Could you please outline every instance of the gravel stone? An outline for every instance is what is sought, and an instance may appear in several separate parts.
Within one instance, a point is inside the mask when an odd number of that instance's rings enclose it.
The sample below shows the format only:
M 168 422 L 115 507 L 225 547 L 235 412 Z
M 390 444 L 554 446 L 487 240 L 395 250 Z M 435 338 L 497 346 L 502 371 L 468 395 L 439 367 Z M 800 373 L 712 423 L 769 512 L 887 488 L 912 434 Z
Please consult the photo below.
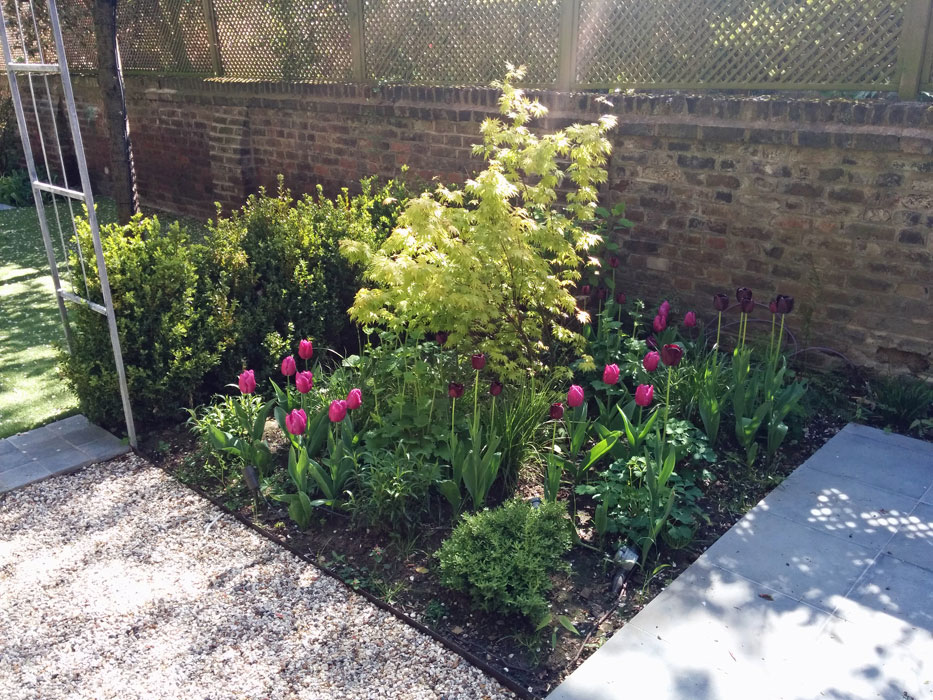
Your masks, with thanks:
M 196 698 L 204 700 L 227 698 L 311 699 L 374 698 L 417 700 L 443 698 L 513 698 L 512 694 L 463 659 L 217 509 L 138 456 L 132 455 L 66 476 L 58 477 L 0 496 L 0 696 L 5 700 L 43 698 Z

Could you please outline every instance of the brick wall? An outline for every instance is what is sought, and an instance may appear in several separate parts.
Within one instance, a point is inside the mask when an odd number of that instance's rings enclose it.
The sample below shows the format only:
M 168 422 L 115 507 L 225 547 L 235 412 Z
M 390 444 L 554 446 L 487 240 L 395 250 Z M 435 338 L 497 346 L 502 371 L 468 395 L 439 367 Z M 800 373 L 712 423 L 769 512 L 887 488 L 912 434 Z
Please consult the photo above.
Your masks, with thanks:
M 622 238 L 627 289 L 654 298 L 673 289 L 684 301 L 707 311 L 711 293 L 746 284 L 762 299 L 779 291 L 798 298 L 795 326 L 808 342 L 840 349 L 857 363 L 929 374 L 933 354 L 933 264 L 933 106 L 912 103 L 671 96 L 616 96 L 609 105 L 598 95 L 541 94 L 550 111 L 547 129 L 613 112 L 619 117 L 605 200 L 626 202 L 635 227 Z M 212 215 L 216 199 L 228 210 L 261 185 L 273 187 L 280 172 L 295 191 L 309 190 L 319 183 L 331 193 L 370 174 L 395 176 L 404 163 L 424 179 L 461 181 L 479 165 L 470 153 L 482 120 L 496 109 L 497 92 L 483 89 L 290 85 L 130 77 L 126 85 L 141 198 L 145 204 L 199 216 Z M 94 80 L 77 78 L 75 84 L 90 163 L 99 187 L 105 189 L 106 147 Z

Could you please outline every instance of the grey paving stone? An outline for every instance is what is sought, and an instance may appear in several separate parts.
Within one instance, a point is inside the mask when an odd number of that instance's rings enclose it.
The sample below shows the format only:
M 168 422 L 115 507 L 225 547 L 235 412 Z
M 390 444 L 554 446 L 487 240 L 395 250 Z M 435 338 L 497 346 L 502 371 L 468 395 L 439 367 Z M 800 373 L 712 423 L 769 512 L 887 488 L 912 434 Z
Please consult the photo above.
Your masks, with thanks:
M 0 456 L 12 452 L 17 452 L 18 448 L 11 442 L 7 439 L 0 439 Z
M 873 486 L 850 478 L 813 469 L 799 469 L 761 501 L 757 508 L 814 528 L 828 534 L 847 539 L 878 552 L 900 528 L 908 523 L 910 513 L 916 504 L 916 499 Z
M 916 627 L 933 633 L 933 571 L 900 560 L 892 556 L 882 555 L 844 601 L 839 602 L 837 614 L 845 619 L 856 621 L 863 618 L 865 609 L 883 612 Z
M 892 440 L 888 442 L 849 431 L 841 431 L 802 465 L 801 469 L 812 469 L 857 479 L 871 485 L 918 499 L 933 485 L 933 453 L 904 447 L 900 441 Z
M 104 441 L 102 440 L 82 445 L 78 449 L 93 461 L 104 461 L 129 452 L 129 447 L 114 437 L 108 434 L 110 440 Z
M 54 453 L 48 454 L 35 460 L 53 474 L 59 474 L 71 472 L 97 461 L 89 457 L 79 449 L 74 447 L 69 447 L 69 449 Z
M 48 430 L 60 436 L 64 432 L 92 425 L 85 416 L 78 414 L 60 420 L 46 426 Z
M 838 538 L 765 511 L 756 510 L 747 515 L 707 550 L 701 558 L 712 564 L 733 572 L 829 612 L 833 609 L 832 596 L 845 594 L 873 560 L 875 552 L 848 539 Z
M 31 445 L 23 449 L 27 457 L 40 461 L 64 453 L 69 453 L 77 457 L 81 454 L 75 447 L 61 438 L 53 437 L 48 437 L 42 442 Z
M 37 462 L 32 462 L 17 468 L 0 472 L 0 493 L 24 486 L 30 483 L 47 478 L 52 474 Z
M 895 433 L 889 433 L 879 429 L 855 423 L 851 423 L 844 427 L 840 434 L 850 434 L 878 441 L 886 445 L 892 445 L 921 452 L 933 456 L 933 442 L 913 438 Z
M 24 465 L 31 461 L 22 451 L 16 449 L 15 451 L 2 454 L 0 454 L 0 472 L 11 470 Z
M 800 647 L 813 644 L 832 615 L 726 570 L 699 562 L 686 571 L 632 620 L 630 624 L 695 656 L 698 650 L 702 649 L 702 657 L 707 664 L 726 669 L 739 665 L 744 672 L 763 672 L 776 663 L 795 660 Z
M 919 566 L 933 572 L 933 506 L 920 503 L 885 548 L 885 552 L 903 561 Z
M 62 432 L 59 436 L 71 444 L 79 447 L 99 441 L 106 442 L 119 442 L 114 436 L 105 430 L 95 425 L 90 424 L 83 426 L 77 426 Z
M 42 427 L 15 435 L 9 437 L 8 440 L 18 448 L 24 450 L 34 445 L 39 444 L 49 439 L 53 436 L 51 431 L 46 427 Z
M 933 505 L 933 485 L 927 491 L 925 495 L 921 498 L 921 502 L 929 505 Z

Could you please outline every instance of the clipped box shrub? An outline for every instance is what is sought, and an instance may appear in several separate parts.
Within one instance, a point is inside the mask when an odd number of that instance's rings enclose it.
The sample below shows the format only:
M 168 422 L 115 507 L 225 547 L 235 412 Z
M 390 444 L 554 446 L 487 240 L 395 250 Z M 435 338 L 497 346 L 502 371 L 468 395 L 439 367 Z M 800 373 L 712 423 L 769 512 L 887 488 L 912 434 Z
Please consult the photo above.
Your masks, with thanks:
M 570 527 L 564 502 L 543 503 L 537 509 L 522 501 L 512 500 L 493 510 L 487 510 L 465 517 L 438 551 L 441 582 L 446 586 L 469 595 L 475 607 L 488 612 L 524 615 L 534 624 L 547 614 L 548 605 L 545 595 L 552 587 L 550 576 L 561 568 L 561 558 L 571 547 Z
M 362 193 L 351 197 L 346 190 L 333 199 L 325 197 L 319 186 L 316 195 L 295 199 L 281 181 L 276 196 L 263 191 L 251 196 L 243 207 L 228 218 L 219 218 L 209 225 L 208 241 L 218 282 L 236 304 L 235 341 L 224 368 L 228 376 L 242 367 L 251 367 L 261 376 L 274 372 L 273 363 L 280 352 L 294 352 L 286 346 L 291 338 L 309 338 L 328 346 L 343 349 L 357 343 L 356 334 L 351 329 L 347 312 L 361 283 L 359 268 L 347 262 L 339 252 L 339 240 L 347 238 L 376 246 L 387 237 L 406 198 L 405 185 L 395 180 L 375 189 L 372 180 L 362 180 Z
M 232 342 L 233 316 L 231 303 L 206 272 L 210 262 L 205 245 L 192 242 L 188 231 L 176 222 L 165 227 L 157 217 L 136 216 L 125 226 L 114 224 L 102 225 L 100 230 L 134 415 L 140 421 L 181 420 L 183 407 L 191 407 L 211 394 L 212 387 L 205 386 L 204 377 L 217 365 Z M 123 422 L 122 405 L 106 319 L 90 309 L 72 306 L 69 310 L 74 342 L 73 354 L 62 353 L 61 372 L 79 398 L 82 410 L 90 420 L 118 428 Z M 88 220 L 79 218 L 76 225 L 84 256 L 90 300 L 103 303 Z M 80 280 L 80 262 L 73 253 L 70 265 Z

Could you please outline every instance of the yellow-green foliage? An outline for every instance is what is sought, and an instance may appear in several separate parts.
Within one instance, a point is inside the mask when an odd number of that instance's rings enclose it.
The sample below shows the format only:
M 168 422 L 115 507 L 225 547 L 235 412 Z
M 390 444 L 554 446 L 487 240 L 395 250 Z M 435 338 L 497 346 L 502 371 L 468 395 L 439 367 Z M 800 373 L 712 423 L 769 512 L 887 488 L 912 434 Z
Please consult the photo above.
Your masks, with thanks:
M 448 344 L 461 347 L 466 352 L 486 351 L 495 370 L 508 375 L 535 368 L 553 339 L 582 348 L 583 338 L 572 329 L 574 315 L 585 320 L 571 292 L 586 250 L 601 240 L 579 224 L 593 218 L 598 185 L 606 180 L 605 164 L 611 149 L 606 133 L 615 125 L 615 118 L 606 115 L 596 123 L 574 126 L 539 137 L 527 127 L 531 119 L 546 115 L 546 108 L 513 86 L 524 69 L 510 69 L 504 81 L 493 84 L 502 90 L 499 108 L 506 121 L 488 118 L 482 125 L 483 144 L 474 147 L 474 152 L 487 158 L 487 167 L 458 191 L 443 186 L 410 201 L 391 236 L 377 250 L 358 240 L 341 240 L 341 250 L 348 259 L 365 264 L 365 279 L 372 285 L 359 291 L 349 314 L 361 324 L 383 324 L 394 330 L 417 334 L 448 330 Z

